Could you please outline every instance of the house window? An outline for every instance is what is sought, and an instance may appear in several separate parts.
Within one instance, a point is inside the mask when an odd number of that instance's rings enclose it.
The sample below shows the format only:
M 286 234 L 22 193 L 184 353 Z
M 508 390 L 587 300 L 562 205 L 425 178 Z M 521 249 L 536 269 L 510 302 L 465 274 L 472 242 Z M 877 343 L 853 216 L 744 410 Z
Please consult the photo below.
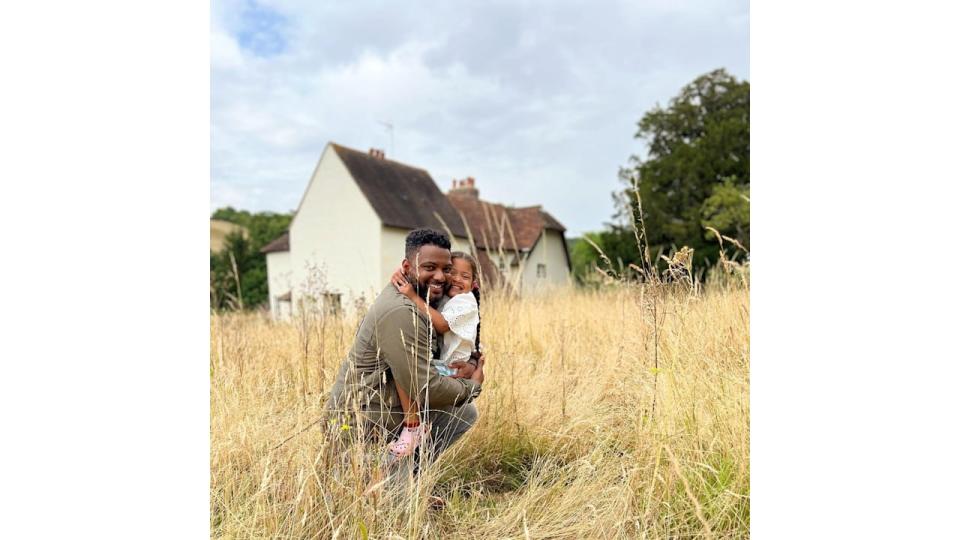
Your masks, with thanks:
M 536 274 L 538 278 L 545 278 L 547 275 L 546 269 L 546 265 L 541 263 L 537 265 L 537 274 Z
M 503 258 L 499 258 L 499 269 L 501 273 L 505 272 L 505 263 Z

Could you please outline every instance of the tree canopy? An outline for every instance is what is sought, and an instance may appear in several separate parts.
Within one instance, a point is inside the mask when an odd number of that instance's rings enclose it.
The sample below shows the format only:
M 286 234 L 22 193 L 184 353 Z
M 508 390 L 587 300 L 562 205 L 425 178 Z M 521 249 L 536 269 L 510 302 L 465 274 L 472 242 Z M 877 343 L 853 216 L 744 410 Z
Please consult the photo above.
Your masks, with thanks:
M 288 229 L 293 213 L 287 214 L 268 212 L 252 213 L 248 211 L 227 207 L 216 210 L 211 217 L 231 222 L 245 227 L 249 234 L 249 239 L 238 233 L 233 233 L 227 236 L 224 249 L 218 253 L 211 252 L 211 306 L 215 309 L 229 309 L 254 308 L 266 303 L 268 296 L 266 260 L 260 249 Z
M 658 254 L 668 255 L 686 246 L 694 249 L 693 265 L 700 268 L 718 263 L 720 244 L 711 228 L 749 248 L 749 82 L 738 80 L 721 68 L 697 78 L 682 88 L 665 108 L 658 105 L 641 117 L 635 137 L 646 142 L 646 156 L 631 155 L 627 166 L 620 168 L 620 178 L 627 187 L 613 194 L 615 214 L 605 230 L 584 235 L 604 252 L 610 262 L 602 261 L 595 248 L 581 240 L 572 252 L 578 277 L 584 278 L 595 263 L 619 272 L 631 263 L 643 267 L 642 244 L 649 246 L 651 260 L 658 265 Z M 743 257 L 733 242 L 723 241 L 727 258 Z
M 716 263 L 719 257 L 719 243 L 711 227 L 749 247 L 749 107 L 749 82 L 737 80 L 722 68 L 701 76 L 682 88 L 665 109 L 659 106 L 645 114 L 639 122 L 635 137 L 648 142 L 647 157 L 630 156 L 630 165 L 621 170 L 621 178 L 629 186 L 617 195 L 620 224 L 625 230 L 630 225 L 626 217 L 642 221 L 651 251 L 666 253 L 686 245 L 694 249 L 694 264 Z

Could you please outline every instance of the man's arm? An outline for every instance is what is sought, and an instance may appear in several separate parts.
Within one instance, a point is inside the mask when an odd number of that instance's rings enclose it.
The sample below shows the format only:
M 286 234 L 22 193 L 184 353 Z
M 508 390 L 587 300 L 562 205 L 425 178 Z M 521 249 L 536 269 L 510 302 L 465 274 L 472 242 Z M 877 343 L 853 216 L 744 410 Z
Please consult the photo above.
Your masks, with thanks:
M 390 368 L 397 386 L 404 389 L 411 397 L 417 396 L 419 401 L 426 406 L 439 407 L 453 405 L 458 406 L 469 402 L 480 393 L 480 383 L 474 379 L 456 379 L 440 375 L 430 361 L 431 353 L 428 324 L 410 308 L 398 308 L 391 311 L 378 320 L 378 345 L 382 356 Z

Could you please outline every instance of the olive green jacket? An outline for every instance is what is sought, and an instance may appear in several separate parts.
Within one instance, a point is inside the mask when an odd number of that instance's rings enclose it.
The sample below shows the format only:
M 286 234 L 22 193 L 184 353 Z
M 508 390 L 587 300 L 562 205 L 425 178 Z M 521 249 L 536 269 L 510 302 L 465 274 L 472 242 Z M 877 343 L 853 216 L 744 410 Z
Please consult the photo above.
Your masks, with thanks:
M 369 421 L 391 425 L 396 423 L 401 408 L 396 386 L 404 388 L 410 396 L 421 404 L 421 410 L 459 406 L 471 402 L 481 391 L 480 385 L 468 379 L 446 377 L 439 374 L 431 362 L 431 345 L 437 341 L 436 332 L 426 314 L 416 308 L 413 302 L 401 294 L 390 283 L 378 296 L 361 323 L 352 346 L 338 371 L 327 406 L 331 412 L 359 411 Z M 352 424 L 354 415 L 348 413 L 344 419 Z

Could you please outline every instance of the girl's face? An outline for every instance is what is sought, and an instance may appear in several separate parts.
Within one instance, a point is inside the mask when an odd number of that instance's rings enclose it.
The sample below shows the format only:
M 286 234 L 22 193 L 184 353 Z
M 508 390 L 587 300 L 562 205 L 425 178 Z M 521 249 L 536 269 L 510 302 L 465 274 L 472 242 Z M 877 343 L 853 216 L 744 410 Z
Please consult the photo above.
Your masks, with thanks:
M 457 258 L 452 261 L 452 267 L 447 277 L 450 284 L 447 294 L 450 297 L 471 291 L 473 287 L 474 275 L 470 263 L 466 260 L 461 258 Z

